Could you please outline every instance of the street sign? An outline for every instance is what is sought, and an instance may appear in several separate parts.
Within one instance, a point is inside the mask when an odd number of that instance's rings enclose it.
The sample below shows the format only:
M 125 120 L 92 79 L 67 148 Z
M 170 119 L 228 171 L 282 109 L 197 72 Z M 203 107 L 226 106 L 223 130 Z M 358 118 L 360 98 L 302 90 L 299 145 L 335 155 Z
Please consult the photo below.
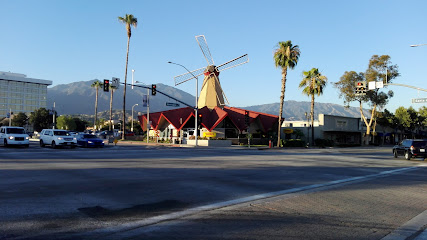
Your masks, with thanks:
M 379 88 L 383 88 L 384 86 L 383 82 L 381 81 L 377 82 L 373 81 L 369 81 L 371 82 L 368 82 L 368 90 L 373 90 Z
M 427 98 L 415 98 L 417 99 L 412 99 L 412 103 L 426 103 L 427 102 Z
M 149 103 L 148 95 L 143 95 L 143 107 L 147 107 Z
M 119 89 L 120 82 L 120 78 L 117 78 L 113 77 L 112 80 L 111 85 L 117 89 Z
M 166 102 L 166 106 L 177 107 L 181 106 L 177 103 Z

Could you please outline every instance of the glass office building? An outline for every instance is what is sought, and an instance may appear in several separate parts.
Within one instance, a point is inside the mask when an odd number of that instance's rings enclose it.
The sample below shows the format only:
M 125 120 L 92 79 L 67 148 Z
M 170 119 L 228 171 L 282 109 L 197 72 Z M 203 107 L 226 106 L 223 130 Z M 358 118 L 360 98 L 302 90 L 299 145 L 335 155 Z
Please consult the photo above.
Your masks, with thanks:
M 0 72 L 0 117 L 7 117 L 7 115 L 10 111 L 16 114 L 20 112 L 26 113 L 28 117 L 35 109 L 42 108 L 46 108 L 47 100 L 47 87 L 52 84 L 52 81 L 38 79 L 28 78 L 23 74 L 4 72 Z

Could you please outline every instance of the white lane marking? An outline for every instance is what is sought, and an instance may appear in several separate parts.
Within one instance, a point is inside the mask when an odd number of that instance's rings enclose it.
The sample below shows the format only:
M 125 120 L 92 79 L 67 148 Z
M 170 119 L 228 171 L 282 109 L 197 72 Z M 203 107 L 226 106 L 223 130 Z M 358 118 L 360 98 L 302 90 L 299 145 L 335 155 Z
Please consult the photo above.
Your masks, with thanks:
M 422 164 L 417 166 L 397 169 L 387 171 L 383 171 L 379 173 L 356 177 L 354 177 L 338 180 L 327 182 L 328 183 L 309 185 L 307 186 L 289 189 L 266 193 L 222 202 L 192 208 L 185 210 L 162 215 L 152 217 L 141 220 L 123 224 L 112 227 L 99 229 L 84 233 L 83 235 L 88 236 L 102 234 L 109 235 L 113 235 L 116 233 L 124 232 L 151 225 L 157 224 L 161 222 L 169 221 L 178 219 L 203 212 L 210 211 L 239 204 L 275 197 L 282 195 L 306 191 L 324 187 L 334 186 L 351 182 L 355 182 L 395 174 L 418 169 L 421 167 L 426 167 L 427 165 Z
M 427 210 L 426 210 L 410 220 L 380 240 L 404 240 L 411 236 L 422 228 L 426 223 L 427 225 Z M 426 235 L 427 237 L 427 231 L 425 230 L 421 235 Z M 424 239 L 420 236 L 414 239 L 417 239 L 420 237 L 420 239 Z

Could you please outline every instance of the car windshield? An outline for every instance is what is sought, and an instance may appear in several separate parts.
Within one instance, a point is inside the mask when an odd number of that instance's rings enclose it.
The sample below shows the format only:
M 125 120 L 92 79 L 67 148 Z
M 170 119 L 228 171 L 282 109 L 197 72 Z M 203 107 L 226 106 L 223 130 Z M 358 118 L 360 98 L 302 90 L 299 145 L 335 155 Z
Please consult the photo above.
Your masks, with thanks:
M 11 134 L 25 134 L 25 133 L 24 129 L 20 128 L 7 128 L 6 131 L 6 133 Z
M 417 147 L 425 147 L 427 145 L 427 141 L 414 141 L 412 144 L 412 146 Z
M 88 134 L 86 134 L 82 137 L 85 138 L 98 138 L 94 135 Z
M 54 131 L 54 135 L 65 136 L 69 136 L 70 134 L 68 132 L 64 131 Z

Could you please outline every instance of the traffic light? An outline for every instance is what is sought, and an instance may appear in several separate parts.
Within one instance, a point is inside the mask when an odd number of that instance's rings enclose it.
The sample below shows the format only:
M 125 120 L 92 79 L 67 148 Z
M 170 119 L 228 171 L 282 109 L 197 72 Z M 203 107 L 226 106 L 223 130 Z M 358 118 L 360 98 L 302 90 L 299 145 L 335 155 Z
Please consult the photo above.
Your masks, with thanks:
M 250 119 L 249 116 L 249 111 L 245 110 L 245 117 L 244 121 L 246 126 L 249 126 L 250 122 L 249 124 Z
M 202 128 L 201 123 L 202 123 L 202 119 L 203 115 L 202 114 L 198 114 L 197 125 L 200 130 Z
M 152 96 L 155 96 L 157 92 L 156 85 L 157 84 L 152 84 L 152 89 L 151 87 L 152 92 Z
M 109 92 L 109 87 L 110 81 L 106 79 L 104 79 L 104 81 L 103 88 L 104 92 Z
M 356 96 L 360 96 L 365 95 L 367 90 L 366 87 L 366 82 L 362 81 L 357 81 L 359 82 L 356 82 L 355 90 L 355 94 Z

